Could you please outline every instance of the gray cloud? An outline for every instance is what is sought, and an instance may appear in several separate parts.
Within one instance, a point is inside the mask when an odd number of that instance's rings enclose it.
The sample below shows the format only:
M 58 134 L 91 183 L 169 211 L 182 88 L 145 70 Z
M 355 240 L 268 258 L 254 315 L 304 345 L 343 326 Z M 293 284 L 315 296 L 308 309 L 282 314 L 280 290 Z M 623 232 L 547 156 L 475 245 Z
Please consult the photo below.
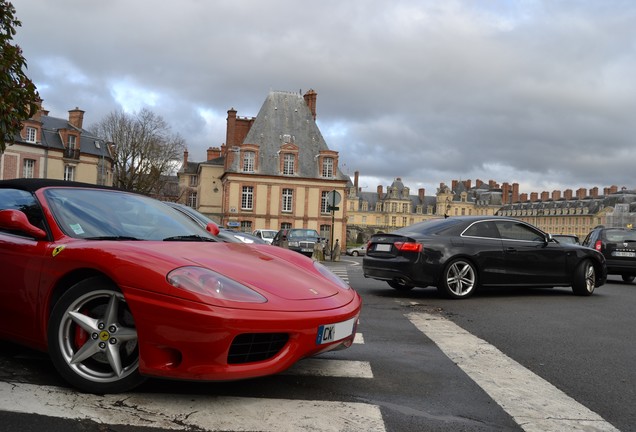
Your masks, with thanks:
M 304 91 L 312 88 L 318 92 L 318 123 L 329 146 L 340 152 L 344 170 L 351 176 L 357 170 L 370 190 L 399 176 L 411 188 L 425 187 L 431 194 L 438 185 L 458 178 L 519 182 L 522 192 L 614 185 L 636 188 L 633 172 L 636 97 L 635 69 L 636 4 L 631 1 L 526 0 L 518 2 L 474 0 L 403 0 L 391 2 L 372 0 L 305 2 L 282 0 L 233 2 L 191 0 L 169 3 L 146 0 L 97 2 L 81 0 L 13 0 L 22 24 L 17 37 L 29 64 L 29 71 L 52 115 L 63 116 L 76 105 L 86 111 L 85 123 L 94 123 L 115 109 L 137 110 L 146 106 L 165 118 L 187 141 L 191 160 L 204 160 L 206 149 L 224 142 L 226 111 L 233 107 L 243 116 L 255 116 L 269 90 Z

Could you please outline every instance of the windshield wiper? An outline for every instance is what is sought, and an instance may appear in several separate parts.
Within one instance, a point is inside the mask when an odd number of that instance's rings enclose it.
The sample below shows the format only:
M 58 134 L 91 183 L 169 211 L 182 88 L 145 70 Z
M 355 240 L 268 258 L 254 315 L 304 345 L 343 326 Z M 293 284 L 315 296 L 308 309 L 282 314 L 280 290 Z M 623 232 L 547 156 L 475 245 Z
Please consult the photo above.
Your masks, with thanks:
M 212 242 L 216 242 L 216 240 L 212 238 L 198 235 L 186 235 L 182 236 L 175 236 L 164 238 L 163 241 L 197 241 Z
M 135 241 L 140 241 L 141 239 L 135 237 L 129 236 L 98 236 L 94 237 L 86 237 L 83 239 L 88 240 L 107 240 L 124 241 L 128 240 Z

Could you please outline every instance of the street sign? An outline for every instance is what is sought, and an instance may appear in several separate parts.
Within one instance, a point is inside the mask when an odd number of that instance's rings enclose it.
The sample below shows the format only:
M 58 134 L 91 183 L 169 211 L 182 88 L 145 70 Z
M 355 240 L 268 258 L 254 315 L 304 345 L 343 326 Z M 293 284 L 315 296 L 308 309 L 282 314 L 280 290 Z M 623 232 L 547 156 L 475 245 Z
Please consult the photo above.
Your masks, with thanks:
M 339 204 L 341 200 L 341 195 L 338 191 L 334 190 L 327 193 L 327 203 L 332 206 L 335 206 Z

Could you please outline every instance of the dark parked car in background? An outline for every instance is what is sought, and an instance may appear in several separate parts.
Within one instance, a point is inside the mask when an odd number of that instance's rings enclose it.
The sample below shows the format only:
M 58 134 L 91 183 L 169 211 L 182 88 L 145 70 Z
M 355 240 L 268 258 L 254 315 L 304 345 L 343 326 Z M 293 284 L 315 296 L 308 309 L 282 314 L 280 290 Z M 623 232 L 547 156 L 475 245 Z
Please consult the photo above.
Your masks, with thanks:
M 314 247 L 317 242 L 321 242 L 321 238 L 317 231 L 313 229 L 307 229 L 294 228 L 290 229 L 280 229 L 272 241 L 272 245 L 277 246 L 285 247 L 311 257 L 314 251 Z
M 517 219 L 500 217 L 463 216 L 425 221 L 385 234 L 377 234 L 371 237 L 363 265 L 363 276 L 385 281 L 393 288 L 404 291 L 417 287 L 436 286 L 441 293 L 452 298 L 465 298 L 471 296 L 479 286 L 524 287 L 554 287 L 571 286 L 575 295 L 588 296 L 606 281 L 605 257 L 597 251 L 577 245 L 558 243 L 548 234 L 531 225 Z
M 203 214 L 192 208 L 183 204 L 171 202 L 163 202 L 166 204 L 189 218 L 202 228 L 213 234 L 222 241 L 232 243 L 246 243 L 267 244 L 267 242 L 262 239 L 251 234 L 223 228 L 219 228 L 214 221 Z M 211 226 L 213 226 L 211 231 Z
M 604 255 L 607 263 L 608 274 L 621 275 L 623 280 L 628 283 L 633 282 L 636 276 L 636 229 L 620 228 L 611 228 L 597 227 L 590 232 L 583 241 L 582 245 L 595 249 Z

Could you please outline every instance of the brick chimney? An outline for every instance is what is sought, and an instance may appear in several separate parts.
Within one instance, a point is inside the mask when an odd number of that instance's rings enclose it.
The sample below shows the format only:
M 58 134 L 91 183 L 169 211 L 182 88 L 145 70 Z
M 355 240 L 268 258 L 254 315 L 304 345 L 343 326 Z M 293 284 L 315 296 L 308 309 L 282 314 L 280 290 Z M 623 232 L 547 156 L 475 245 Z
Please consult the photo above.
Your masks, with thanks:
M 377 186 L 377 193 L 379 198 L 381 198 L 383 194 L 383 189 L 382 185 L 378 185 L 380 186 Z
M 567 200 L 571 200 L 573 195 L 573 191 L 570 189 L 566 189 L 564 192 L 564 198 Z
M 312 89 L 308 90 L 303 97 L 312 114 L 314 121 L 316 120 L 316 113 L 317 97 L 317 93 Z
M 73 126 L 78 129 L 82 129 L 83 119 L 84 114 L 85 112 L 76 107 L 74 110 L 69 110 L 69 123 Z
M 528 194 L 526 193 L 521 193 L 519 196 L 518 202 L 524 202 L 528 201 Z
M 587 193 L 587 190 L 584 188 L 579 188 L 576 192 L 576 198 L 580 200 L 585 198 Z
M 42 104 L 43 100 L 41 98 L 37 98 L 35 102 L 35 104 L 37 108 L 35 114 L 32 116 L 32 120 L 39 122 L 41 122 L 41 118 L 44 114 L 44 116 L 48 115 L 49 111 L 44 109 L 43 110 Z
M 423 204 L 425 197 L 425 189 L 423 188 L 419 188 L 418 191 L 418 197 L 421 203 L 422 202 Z
M 493 180 L 489 180 L 489 189 L 495 189 L 496 187 L 496 182 Z
M 513 183 L 512 186 L 512 197 L 511 202 L 518 202 L 519 200 L 519 184 L 517 183 Z
M 612 185 L 610 188 L 610 194 L 613 194 L 618 192 L 618 187 L 616 185 Z
M 359 171 L 355 171 L 354 174 L 354 186 L 357 192 L 358 189 L 359 179 Z
M 185 169 L 187 167 L 188 161 L 188 151 L 186 150 L 184 150 L 183 157 L 183 168 Z
M 531 192 L 530 196 L 530 200 L 531 202 L 535 202 L 538 201 L 538 193 L 536 192 Z
M 237 112 L 233 107 L 227 111 L 228 117 L 227 115 L 226 138 L 226 142 L 229 146 L 237 144 L 235 142 L 236 128 Z
M 505 182 L 504 182 L 502 186 L 502 204 L 508 204 L 510 197 L 510 187 L 509 183 Z
M 599 192 L 598 186 L 590 189 L 589 194 L 592 198 L 598 198 Z
M 472 186 L 470 185 L 472 185 L 472 181 L 469 179 L 464 181 L 464 185 L 467 190 L 470 190 Z
M 541 201 L 545 201 L 544 202 L 549 200 L 549 192 L 547 191 L 542 191 L 541 196 Z
M 458 180 L 452 180 L 451 187 L 451 189 L 454 193 L 457 190 Z
M 479 179 L 477 179 L 475 185 L 475 187 L 479 189 L 480 188 L 483 186 L 483 181 Z
M 552 193 L 552 199 L 553 201 L 557 201 L 561 199 L 561 191 L 559 190 L 553 190 Z
M 209 161 L 220 157 L 221 155 L 221 149 L 217 147 L 209 147 L 207 150 L 207 160 Z

